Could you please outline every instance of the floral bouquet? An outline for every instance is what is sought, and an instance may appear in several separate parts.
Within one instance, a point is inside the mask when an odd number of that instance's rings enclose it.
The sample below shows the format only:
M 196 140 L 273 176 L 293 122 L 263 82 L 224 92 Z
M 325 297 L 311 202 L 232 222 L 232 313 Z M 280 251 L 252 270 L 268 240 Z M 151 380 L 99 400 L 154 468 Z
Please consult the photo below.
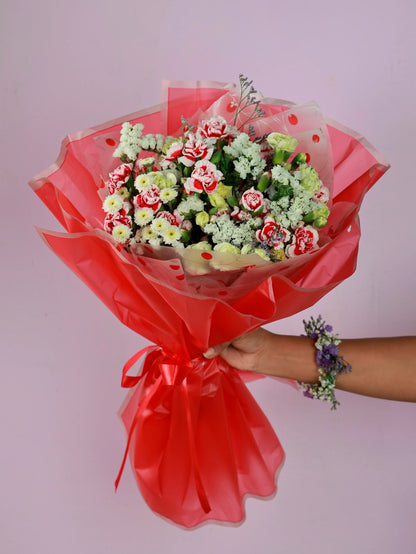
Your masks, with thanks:
M 122 386 L 132 389 L 120 413 L 129 437 L 123 463 L 128 455 L 139 487 L 152 510 L 189 528 L 207 520 L 239 522 L 244 516 L 243 498 L 247 493 L 265 497 L 275 492 L 275 475 L 285 455 L 273 429 L 243 382 L 251 376 L 237 372 L 219 357 L 207 361 L 202 355 L 209 347 L 227 341 L 270 322 L 296 313 L 312 305 L 354 271 L 360 234 L 358 212 L 364 195 L 389 166 L 361 136 L 324 117 L 315 103 L 298 106 L 289 102 L 261 97 L 243 76 L 239 86 L 211 82 L 163 83 L 162 104 L 66 138 L 57 162 L 30 182 L 33 189 L 64 226 L 65 232 L 39 231 L 46 243 L 91 289 L 123 323 L 155 344 L 134 355 L 123 368 Z M 138 376 L 129 375 L 129 371 L 140 358 L 142 362 Z

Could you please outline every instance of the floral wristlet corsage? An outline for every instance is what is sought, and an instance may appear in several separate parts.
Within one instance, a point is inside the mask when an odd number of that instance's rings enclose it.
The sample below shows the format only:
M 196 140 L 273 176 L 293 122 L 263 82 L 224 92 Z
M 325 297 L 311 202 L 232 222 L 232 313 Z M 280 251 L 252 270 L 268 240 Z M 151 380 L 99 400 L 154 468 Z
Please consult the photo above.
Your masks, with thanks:
M 316 361 L 319 373 L 318 383 L 310 384 L 302 382 L 298 382 L 299 387 L 303 392 L 304 396 L 321 400 L 332 404 L 331 409 L 335 409 L 340 404 L 337 400 L 334 392 L 336 377 L 339 374 L 344 374 L 351 371 L 351 366 L 339 354 L 339 350 L 338 346 L 341 342 L 337 334 L 332 333 L 333 328 L 324 321 L 320 315 L 315 320 L 312 316 L 309 321 L 304 320 L 303 322 L 306 334 L 315 341 L 316 355 Z

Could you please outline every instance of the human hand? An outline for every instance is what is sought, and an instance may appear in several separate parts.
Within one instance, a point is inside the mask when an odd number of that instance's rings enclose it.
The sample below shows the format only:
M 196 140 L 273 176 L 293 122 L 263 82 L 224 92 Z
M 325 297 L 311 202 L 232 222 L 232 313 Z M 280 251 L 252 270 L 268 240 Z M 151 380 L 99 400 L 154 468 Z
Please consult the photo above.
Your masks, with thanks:
M 261 328 L 251 332 L 240 336 L 230 342 L 224 343 L 210 348 L 203 355 L 209 359 L 219 355 L 231 366 L 239 370 L 253 371 L 266 374 L 270 372 L 269 365 L 270 338 L 273 334 Z

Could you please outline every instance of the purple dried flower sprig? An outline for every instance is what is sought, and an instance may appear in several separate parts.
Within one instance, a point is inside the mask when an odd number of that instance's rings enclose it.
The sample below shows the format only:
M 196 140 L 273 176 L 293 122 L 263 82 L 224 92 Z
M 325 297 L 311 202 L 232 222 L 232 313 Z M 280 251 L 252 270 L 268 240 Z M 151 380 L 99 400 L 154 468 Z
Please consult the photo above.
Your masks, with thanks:
M 316 351 L 316 361 L 318 368 L 319 375 L 318 382 L 313 384 L 300 382 L 297 382 L 305 397 L 319 399 L 331 403 L 331 409 L 336 409 L 339 403 L 335 395 L 336 376 L 339 374 L 344 374 L 351 371 L 351 367 L 339 353 L 339 345 L 341 341 L 338 335 L 333 333 L 333 329 L 331 325 L 327 325 L 320 314 L 316 320 L 312 316 L 309 321 L 303 320 L 306 335 L 314 340 Z

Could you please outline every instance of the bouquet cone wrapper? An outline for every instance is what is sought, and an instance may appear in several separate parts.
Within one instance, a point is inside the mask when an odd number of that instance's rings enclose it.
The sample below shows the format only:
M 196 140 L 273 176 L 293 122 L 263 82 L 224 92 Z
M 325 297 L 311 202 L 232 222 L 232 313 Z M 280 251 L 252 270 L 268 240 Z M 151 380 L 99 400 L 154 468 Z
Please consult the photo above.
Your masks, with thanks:
M 146 133 L 179 136 L 182 116 L 191 121 L 218 115 L 232 121 L 237 90 L 233 84 L 198 82 L 163 82 L 161 104 L 69 136 L 64 141 L 57 161 L 30 182 L 31 187 L 64 227 L 63 233 L 38 229 L 43 240 L 61 259 L 105 304 L 123 324 L 154 343 L 130 359 L 123 369 L 122 386 L 131 389 L 120 413 L 128 435 L 126 453 L 141 492 L 151 509 L 181 526 L 192 527 L 208 520 L 239 522 L 244 518 L 244 497 L 249 494 L 266 498 L 276 491 L 276 475 L 284 460 L 284 451 L 271 425 L 245 385 L 252 375 L 238 372 L 219 357 L 209 360 L 201 356 L 209 347 L 223 343 L 263 325 L 307 309 L 354 272 L 360 236 L 359 209 L 365 194 L 388 168 L 388 164 L 366 140 L 355 132 L 324 117 L 315 103 L 296 105 L 290 102 L 267 98 L 260 100 L 266 116 L 255 123 L 258 134 L 276 131 L 297 137 L 301 151 L 307 152 L 311 163 L 332 190 L 331 211 L 327 226 L 321 230 L 319 250 L 276 263 L 268 262 L 256 256 L 139 245 L 133 253 L 119 246 L 103 228 L 104 213 L 102 207 L 105 178 L 117 163 L 112 155 L 119 138 L 121 125 L 125 121 L 144 124 Z M 138 360 L 140 367 L 138 374 L 129 370 Z

